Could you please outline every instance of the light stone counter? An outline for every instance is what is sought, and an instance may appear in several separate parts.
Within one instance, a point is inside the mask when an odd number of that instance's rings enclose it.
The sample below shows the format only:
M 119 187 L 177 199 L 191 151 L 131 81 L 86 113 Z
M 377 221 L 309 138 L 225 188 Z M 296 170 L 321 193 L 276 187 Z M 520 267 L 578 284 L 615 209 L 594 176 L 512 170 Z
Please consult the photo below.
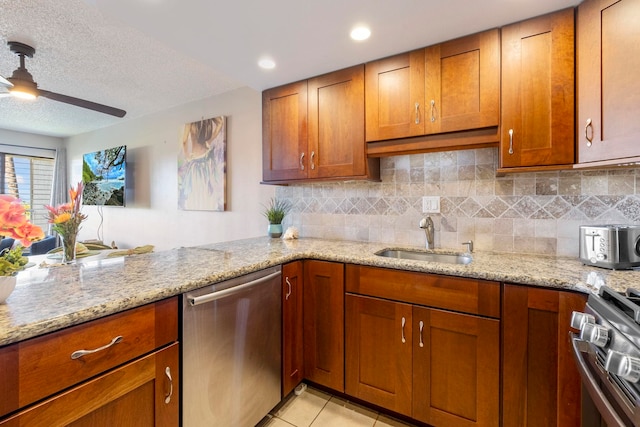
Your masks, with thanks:
M 45 268 L 34 266 L 18 274 L 17 288 L 4 304 L 0 304 L 0 346 L 15 342 L 169 297 L 213 283 L 272 266 L 299 259 L 315 259 L 468 277 L 585 292 L 589 292 L 602 283 L 621 291 L 629 287 L 640 287 L 640 271 L 615 271 L 583 266 L 577 259 L 479 252 L 473 254 L 473 263 L 466 265 L 456 265 L 416 261 L 388 259 L 374 255 L 375 252 L 391 246 L 382 244 L 312 239 L 288 241 L 264 237 L 118 258 L 87 257 L 76 265 Z

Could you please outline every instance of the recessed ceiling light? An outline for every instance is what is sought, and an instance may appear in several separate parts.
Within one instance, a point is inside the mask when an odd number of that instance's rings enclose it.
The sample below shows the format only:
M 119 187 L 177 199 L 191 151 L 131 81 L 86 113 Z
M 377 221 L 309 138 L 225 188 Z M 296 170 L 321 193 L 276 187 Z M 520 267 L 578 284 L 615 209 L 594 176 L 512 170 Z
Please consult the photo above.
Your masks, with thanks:
M 371 33 L 370 29 L 364 26 L 357 26 L 359 27 L 355 27 L 351 32 L 350 35 L 353 40 L 360 41 L 368 39 L 370 37 Z
M 275 63 L 272 59 L 268 58 L 263 58 L 258 61 L 258 64 L 261 68 L 266 69 L 271 69 L 275 68 L 276 64 Z

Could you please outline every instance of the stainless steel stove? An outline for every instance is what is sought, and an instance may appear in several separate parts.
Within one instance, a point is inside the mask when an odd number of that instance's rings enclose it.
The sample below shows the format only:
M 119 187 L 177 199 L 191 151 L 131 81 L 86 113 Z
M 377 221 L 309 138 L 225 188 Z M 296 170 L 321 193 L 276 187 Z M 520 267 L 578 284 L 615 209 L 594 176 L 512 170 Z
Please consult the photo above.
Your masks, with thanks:
M 597 293 L 589 296 L 584 312 L 573 312 L 571 326 L 580 331 L 579 335 L 572 333 L 574 355 L 582 378 L 583 384 L 605 425 L 609 427 L 626 426 L 640 427 L 640 291 L 629 289 L 624 293 L 619 293 L 603 285 Z M 583 426 L 593 425 L 583 411 Z

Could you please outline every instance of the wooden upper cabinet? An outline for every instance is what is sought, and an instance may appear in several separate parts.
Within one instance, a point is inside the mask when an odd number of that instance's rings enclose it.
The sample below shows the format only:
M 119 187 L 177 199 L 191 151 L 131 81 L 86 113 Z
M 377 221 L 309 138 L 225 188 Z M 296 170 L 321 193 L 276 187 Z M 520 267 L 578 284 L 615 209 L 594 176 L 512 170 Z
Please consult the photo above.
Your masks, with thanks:
M 499 126 L 500 64 L 499 31 L 494 29 L 422 49 L 367 63 L 365 67 L 366 119 L 366 141 L 378 141 Z
M 578 137 L 578 163 L 584 163 L 636 157 L 640 156 L 640 119 L 640 81 L 637 76 L 640 65 L 640 27 L 637 23 L 640 19 L 640 2 L 633 0 L 586 0 L 578 6 L 577 12 L 578 80 L 578 120 L 576 130 Z
M 499 126 L 500 98 L 500 49 L 498 28 L 454 40 L 426 48 L 426 62 L 425 75 L 426 79 L 425 120 L 425 134 L 431 134 Z
M 307 149 L 308 145 L 307 132 L 307 81 L 293 83 L 264 91 L 262 96 L 263 110 L 263 181 L 269 181 L 303 179 L 307 177 Z
M 364 176 L 366 174 L 364 126 L 364 65 L 359 65 L 308 80 L 308 104 L 309 118 L 308 122 L 309 162 L 309 178 L 322 178 Z
M 263 91 L 263 182 L 274 183 L 322 179 L 379 179 L 379 159 L 366 158 L 364 98 L 364 64 L 333 72 L 307 80 Z
M 575 159 L 574 116 L 574 9 L 568 9 L 507 26 L 502 29 L 502 121 L 500 151 L 500 168 L 560 165 L 572 165 Z
M 411 52 L 402 54 L 368 63 L 365 66 L 366 131 L 366 141 L 374 141 L 401 138 L 420 135 L 424 134 L 424 103 L 425 83 L 424 79 L 425 55 L 424 48 Z

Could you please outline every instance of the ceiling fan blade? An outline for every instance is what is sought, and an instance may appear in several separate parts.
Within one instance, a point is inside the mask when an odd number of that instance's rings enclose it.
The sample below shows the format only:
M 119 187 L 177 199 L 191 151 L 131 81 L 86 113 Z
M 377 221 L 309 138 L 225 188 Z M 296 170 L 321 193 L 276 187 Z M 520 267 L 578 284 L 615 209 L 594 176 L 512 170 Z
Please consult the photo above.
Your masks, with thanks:
M 50 99 L 84 108 L 122 118 L 126 115 L 126 111 L 112 107 L 73 97 L 48 91 L 44 90 L 38 89 L 38 95 Z
M 0 85 L 2 85 L 6 87 L 11 87 L 14 85 L 2 76 L 0 76 Z

